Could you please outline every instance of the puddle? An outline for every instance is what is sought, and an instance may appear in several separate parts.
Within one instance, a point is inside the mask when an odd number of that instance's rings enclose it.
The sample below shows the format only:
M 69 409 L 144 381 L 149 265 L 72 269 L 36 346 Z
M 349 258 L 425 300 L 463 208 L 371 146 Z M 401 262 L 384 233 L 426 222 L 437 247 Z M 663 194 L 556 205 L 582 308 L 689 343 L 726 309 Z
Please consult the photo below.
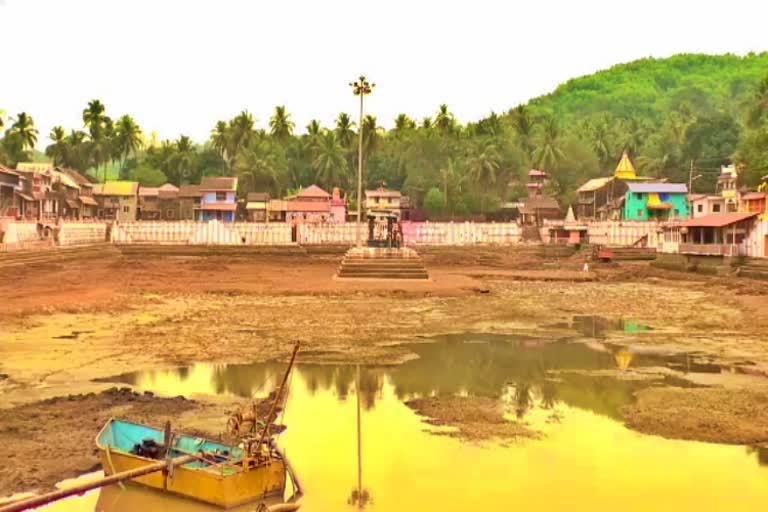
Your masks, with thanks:
M 667 440 L 630 431 L 621 422 L 621 408 L 631 400 L 633 389 L 649 383 L 591 376 L 582 371 L 651 366 L 670 362 L 661 356 L 628 356 L 617 349 L 594 350 L 581 343 L 560 342 L 545 344 L 492 336 L 463 336 L 440 342 L 408 346 L 420 357 L 396 367 L 362 367 L 358 392 L 355 366 L 301 364 L 294 371 L 283 422 L 289 427 L 278 439 L 297 470 L 305 488 L 304 511 L 355 510 L 351 504 L 359 495 L 368 496 L 366 510 L 395 511 L 441 511 L 496 510 L 508 507 L 530 510 L 646 511 L 651 510 L 763 510 L 768 496 L 768 449 Z M 434 435 L 422 419 L 404 404 L 408 399 L 433 395 L 510 396 L 509 412 L 545 435 L 540 439 L 525 439 L 506 444 L 465 442 L 452 437 Z M 284 363 L 227 365 L 200 364 L 162 372 L 141 372 L 112 379 L 163 395 L 228 394 L 243 397 L 265 395 L 283 375 Z M 126 491 L 111 489 L 100 492 L 95 506 L 84 497 L 80 508 L 50 510 L 185 510 L 176 498 L 161 504 L 157 494 L 131 488 Z M 358 467 L 357 398 L 362 410 L 360 437 L 362 457 Z M 358 492 L 358 468 L 362 477 L 362 493 Z M 113 508 L 122 501 L 134 508 Z
M 576 330 L 584 336 L 598 338 L 605 337 L 607 332 L 623 332 L 629 334 L 647 332 L 653 330 L 648 326 L 631 320 L 623 319 L 611 319 L 604 317 L 593 315 L 579 315 L 573 317 L 570 327 Z

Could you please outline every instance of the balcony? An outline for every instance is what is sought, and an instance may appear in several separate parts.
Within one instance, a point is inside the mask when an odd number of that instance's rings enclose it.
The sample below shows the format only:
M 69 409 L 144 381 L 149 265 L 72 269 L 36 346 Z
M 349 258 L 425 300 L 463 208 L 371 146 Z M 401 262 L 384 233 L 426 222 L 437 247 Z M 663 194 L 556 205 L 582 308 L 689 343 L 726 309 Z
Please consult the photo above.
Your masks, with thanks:
M 741 252 L 741 245 L 725 244 L 701 244 L 681 243 L 679 246 L 679 252 L 682 254 L 709 256 L 727 256 L 725 257 L 738 256 Z

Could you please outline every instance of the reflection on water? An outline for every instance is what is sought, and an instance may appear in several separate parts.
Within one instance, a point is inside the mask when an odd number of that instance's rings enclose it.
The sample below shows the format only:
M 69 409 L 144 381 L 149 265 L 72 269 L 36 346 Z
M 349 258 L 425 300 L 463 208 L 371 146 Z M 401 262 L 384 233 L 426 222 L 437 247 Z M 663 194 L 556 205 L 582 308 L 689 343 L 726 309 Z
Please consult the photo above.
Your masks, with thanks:
M 766 450 L 661 439 L 626 430 L 620 420 L 621 407 L 630 400 L 634 384 L 605 377 L 596 378 L 582 373 L 559 373 L 555 379 L 547 378 L 547 371 L 618 368 L 626 358 L 610 351 L 593 351 L 581 344 L 565 343 L 542 344 L 489 337 L 473 337 L 411 347 L 421 358 L 393 368 L 361 368 L 360 381 L 362 484 L 358 483 L 357 392 L 354 366 L 299 365 L 293 377 L 284 419 L 288 427 L 278 440 L 299 473 L 305 489 L 304 512 L 353 510 L 350 489 L 364 488 L 374 499 L 367 510 L 414 512 L 517 509 L 544 511 L 554 510 L 633 511 L 662 510 L 763 510 L 768 496 L 768 471 L 759 465 L 765 463 Z M 516 442 L 508 446 L 478 445 L 431 433 L 420 418 L 402 402 L 410 396 L 448 394 L 504 396 L 511 416 L 520 418 L 545 434 L 542 439 Z M 152 372 L 121 376 L 121 380 L 164 394 L 227 393 L 243 396 L 265 393 L 281 375 L 285 365 L 269 363 L 248 365 L 196 365 L 184 371 Z M 111 490 L 101 493 L 97 510 L 116 511 L 110 500 L 126 501 L 126 491 Z M 134 510 L 182 510 L 172 503 L 155 504 L 156 495 Z M 659 362 L 635 355 L 631 366 L 655 365 Z M 88 504 L 73 510 L 93 510 Z

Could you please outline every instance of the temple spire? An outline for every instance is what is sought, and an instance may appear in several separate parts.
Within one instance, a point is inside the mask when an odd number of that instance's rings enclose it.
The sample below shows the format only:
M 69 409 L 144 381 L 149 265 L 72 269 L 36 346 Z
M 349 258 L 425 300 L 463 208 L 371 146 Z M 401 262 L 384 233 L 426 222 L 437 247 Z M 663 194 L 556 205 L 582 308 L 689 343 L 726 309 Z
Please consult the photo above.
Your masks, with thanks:
M 615 178 L 625 180 L 633 180 L 637 178 L 636 170 L 629 157 L 628 153 L 625 151 L 615 171 L 614 176 Z

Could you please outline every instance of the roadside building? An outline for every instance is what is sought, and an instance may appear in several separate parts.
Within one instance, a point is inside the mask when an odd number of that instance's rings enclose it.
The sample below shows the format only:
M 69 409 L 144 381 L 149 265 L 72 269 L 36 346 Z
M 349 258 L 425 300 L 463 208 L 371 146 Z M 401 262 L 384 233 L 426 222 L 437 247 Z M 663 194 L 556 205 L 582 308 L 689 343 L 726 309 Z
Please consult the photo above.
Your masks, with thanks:
M 280 199 L 271 199 L 268 203 L 268 208 L 267 212 L 268 218 L 268 222 L 286 222 L 287 218 L 288 206 L 288 201 Z
M 134 221 L 137 219 L 138 205 L 138 196 L 139 186 L 138 182 L 126 181 L 108 181 L 106 183 L 94 186 L 93 194 L 98 204 L 98 217 L 108 220 L 116 220 L 122 222 Z
M 79 218 L 84 219 L 91 219 L 95 217 L 97 213 L 98 204 L 93 196 L 93 184 L 87 178 L 77 171 L 69 168 L 55 168 L 60 172 L 66 175 L 74 181 L 79 187 L 79 192 L 77 200 L 79 204 Z
M 331 214 L 331 194 L 316 185 L 312 185 L 304 189 L 294 196 L 287 199 L 287 209 L 286 220 L 289 222 L 301 222 L 320 223 L 329 221 Z
M 725 208 L 724 212 L 737 212 L 739 199 L 738 183 L 739 175 L 738 171 L 733 164 L 728 166 L 721 166 L 721 172 L 718 178 L 717 185 L 717 192 L 724 200 Z
M 680 236 L 679 253 L 688 255 L 711 256 L 737 256 L 745 254 L 745 243 L 754 225 L 757 213 L 747 212 L 727 212 L 687 220 L 677 226 L 672 226 L 668 229 L 679 230 Z
M 382 186 L 374 190 L 366 190 L 364 194 L 365 198 L 364 209 L 368 215 L 375 212 L 384 213 L 392 213 L 396 215 L 399 220 L 401 217 L 401 204 L 402 194 L 398 191 L 387 189 Z
M 67 174 L 55 169 L 50 171 L 52 178 L 52 187 L 51 196 L 55 197 L 60 207 L 58 212 L 59 216 L 69 219 L 80 219 L 81 211 L 81 204 L 79 200 L 80 186 Z
M 216 220 L 226 222 L 234 222 L 237 208 L 236 197 L 238 179 L 233 177 L 206 177 L 202 179 L 199 189 L 201 194 L 200 211 L 200 220 L 205 221 Z
M 688 207 L 687 186 L 683 184 L 669 183 L 629 183 L 627 186 L 628 190 L 625 196 L 623 219 L 637 221 L 663 221 L 675 219 L 684 219 L 689 217 Z
M 199 185 L 183 185 L 179 188 L 178 195 L 178 210 L 179 220 L 192 220 L 196 221 L 200 220 L 200 212 L 202 197 L 202 193 Z
M 160 220 L 161 214 L 159 192 L 159 187 L 142 187 L 139 188 L 138 197 L 139 198 L 137 216 L 139 220 Z
M 519 217 L 521 225 L 537 226 L 542 224 L 544 220 L 557 220 L 562 218 L 562 212 L 556 199 L 545 196 L 533 196 L 535 197 L 521 198 L 518 202 Z
M 158 196 L 161 219 L 167 221 L 175 221 L 181 219 L 179 197 L 179 188 L 171 184 L 165 184 L 158 189 Z
M 766 192 L 746 192 L 740 196 L 740 211 L 743 212 L 757 213 L 762 215 L 766 213 Z
M 549 175 L 544 171 L 535 169 L 531 169 L 528 173 L 529 182 L 527 184 L 528 193 L 529 197 L 535 197 L 543 195 L 543 191 L 549 180 Z
M 269 219 L 267 213 L 270 200 L 270 196 L 268 193 L 260 192 L 252 192 L 247 194 L 245 204 L 245 212 L 247 220 L 253 222 L 265 222 Z
M 696 194 L 692 194 L 688 196 L 691 212 L 691 218 L 698 218 L 706 216 L 725 212 L 725 201 L 723 197 L 719 195 Z
M 22 190 L 17 193 L 20 200 L 21 217 L 30 220 L 54 219 L 59 213 L 59 196 L 53 192 L 53 174 L 51 164 L 27 163 L 18 163 L 16 171 L 22 176 Z
M 18 195 L 22 187 L 22 178 L 20 174 L 12 170 L 0 165 L 0 217 L 6 216 L 17 217 L 21 215 L 21 211 L 20 204 L 21 200 Z

